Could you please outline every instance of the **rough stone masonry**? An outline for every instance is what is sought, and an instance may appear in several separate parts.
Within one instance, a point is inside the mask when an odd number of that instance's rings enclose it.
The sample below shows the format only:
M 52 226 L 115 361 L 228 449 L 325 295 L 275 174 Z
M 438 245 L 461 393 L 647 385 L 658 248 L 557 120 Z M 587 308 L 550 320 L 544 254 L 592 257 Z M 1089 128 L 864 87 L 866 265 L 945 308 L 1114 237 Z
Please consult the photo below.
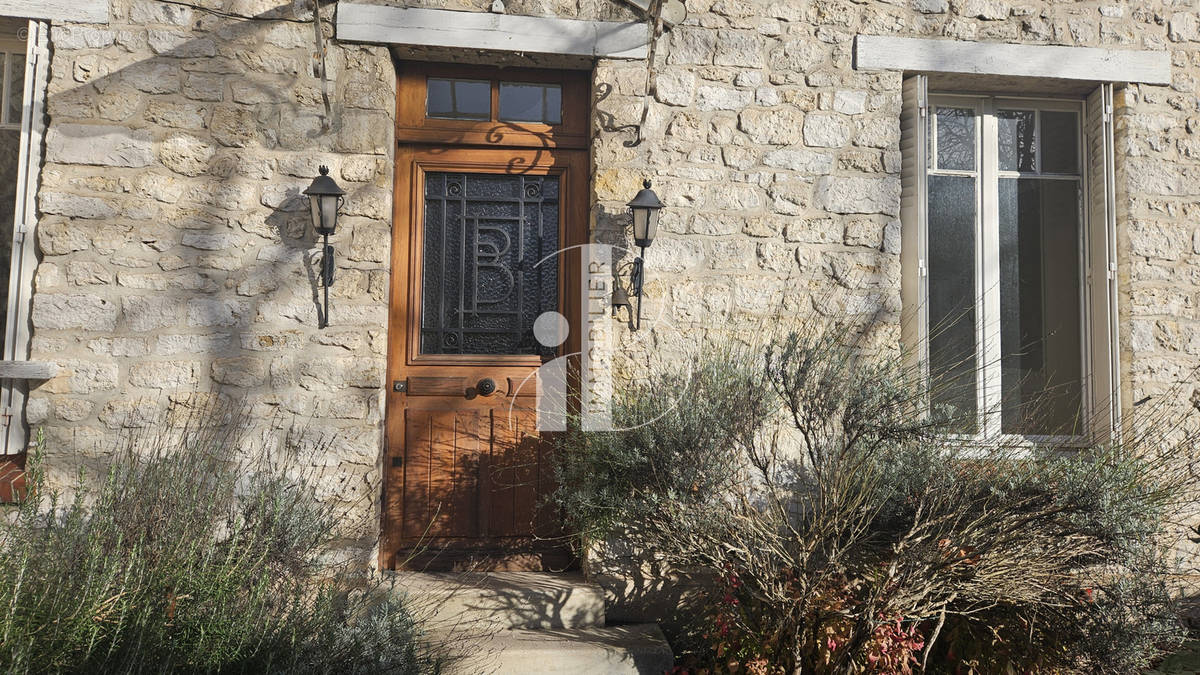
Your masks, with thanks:
M 392 52 L 384 48 L 338 43 L 331 27 L 335 3 L 323 8 L 330 115 L 313 64 L 313 22 L 280 0 L 194 0 L 195 9 L 148 0 L 113 0 L 108 25 L 55 24 L 52 28 L 46 159 L 41 178 L 32 358 L 60 363 L 62 374 L 33 390 L 27 411 L 32 426 L 45 428 L 50 476 L 69 483 L 80 463 L 95 464 L 120 430 L 145 424 L 166 408 L 217 395 L 246 399 L 260 415 L 284 410 L 340 432 L 338 445 L 313 461 L 325 473 L 328 499 L 342 500 L 359 515 L 345 533 L 347 546 L 369 561 L 377 532 L 392 200 L 395 76 Z M 900 72 L 856 72 L 851 57 L 854 36 L 868 34 L 1170 51 L 1172 86 L 1126 86 L 1117 95 L 1120 321 L 1126 399 L 1158 395 L 1182 381 L 1194 400 L 1190 376 L 1200 359 L 1200 16 L 1191 0 L 1109 1 L 990 0 L 687 0 L 687 20 L 660 37 L 653 62 L 600 60 L 593 70 L 592 150 L 593 238 L 624 242 L 625 204 L 647 176 L 666 203 L 660 235 L 649 252 L 645 316 L 657 325 L 649 340 L 620 340 L 622 373 L 687 351 L 683 348 L 724 330 L 743 333 L 811 314 L 871 325 L 871 341 L 881 349 L 895 349 L 899 338 Z M 314 293 L 319 255 L 300 193 L 322 162 L 349 193 L 335 244 L 341 252 L 330 328 L 317 331 Z M 505 3 L 507 13 L 608 20 L 635 20 L 639 12 L 617 0 L 516 0 Z M 488 11 L 490 0 L 403 3 L 469 11 Z

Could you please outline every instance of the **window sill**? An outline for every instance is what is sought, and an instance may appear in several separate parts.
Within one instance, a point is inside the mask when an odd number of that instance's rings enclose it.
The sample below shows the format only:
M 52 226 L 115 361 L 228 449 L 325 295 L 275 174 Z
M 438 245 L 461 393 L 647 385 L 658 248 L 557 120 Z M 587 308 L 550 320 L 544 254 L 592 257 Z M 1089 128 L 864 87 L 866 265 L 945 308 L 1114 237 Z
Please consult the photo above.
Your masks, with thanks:
M 48 380 L 57 375 L 60 369 L 57 363 L 40 361 L 6 361 L 0 360 L 0 379 Z

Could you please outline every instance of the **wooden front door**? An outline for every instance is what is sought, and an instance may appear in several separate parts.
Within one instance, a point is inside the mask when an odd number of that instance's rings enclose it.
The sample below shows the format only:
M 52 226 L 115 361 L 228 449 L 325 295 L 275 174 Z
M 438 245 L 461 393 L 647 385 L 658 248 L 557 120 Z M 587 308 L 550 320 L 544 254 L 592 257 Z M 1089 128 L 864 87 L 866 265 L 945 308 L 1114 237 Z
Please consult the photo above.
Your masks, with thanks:
M 587 151 L 561 146 L 564 113 L 574 108 L 561 103 L 568 75 L 542 71 L 497 71 L 405 64 L 401 75 L 389 338 L 389 380 L 382 547 L 383 566 L 423 569 L 561 569 L 571 562 L 554 510 L 544 502 L 554 483 L 550 444 L 537 430 L 535 371 L 545 362 L 577 352 L 580 308 L 578 244 L 586 240 Z M 504 121 L 500 104 L 501 85 L 511 80 L 526 87 L 525 115 L 545 115 L 543 123 Z M 533 329 L 538 316 L 556 312 L 567 318 L 568 338 L 560 346 Z

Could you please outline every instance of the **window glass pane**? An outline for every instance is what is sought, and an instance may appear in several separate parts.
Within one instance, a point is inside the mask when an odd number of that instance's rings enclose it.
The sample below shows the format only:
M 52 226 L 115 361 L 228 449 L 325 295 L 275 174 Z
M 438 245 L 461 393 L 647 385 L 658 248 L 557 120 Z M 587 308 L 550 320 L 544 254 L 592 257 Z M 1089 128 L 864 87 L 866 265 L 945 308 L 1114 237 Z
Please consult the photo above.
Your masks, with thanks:
M 976 264 L 975 260 L 976 200 L 975 179 L 971 177 L 930 175 L 928 183 L 928 328 L 931 400 L 935 413 L 950 415 L 952 430 L 963 433 L 974 433 L 977 427 L 976 376 Z
M 9 290 L 9 276 L 11 267 L 15 203 L 18 184 L 15 178 L 18 172 L 20 139 L 20 131 L 12 129 L 2 129 L 0 133 L 0 175 L 10 176 L 9 180 L 0 185 L 0 343 L 2 343 L 7 317 Z
M 1082 359 L 1079 250 L 1080 234 L 1076 196 L 1078 185 L 1075 180 L 999 179 L 1000 290 L 1002 373 L 1002 432 L 1018 434 L 1074 435 L 1082 433 Z
M 561 91 L 558 84 L 547 84 L 500 82 L 499 119 L 504 121 L 527 122 L 539 122 L 547 124 L 561 124 Z
M 20 124 L 22 117 L 22 105 L 25 64 L 25 54 L 9 54 L 8 74 L 9 80 L 8 89 L 9 93 L 8 108 L 3 122 L 10 124 Z
M 1041 111 L 1041 141 L 1042 165 L 1041 169 L 1043 173 L 1058 173 L 1073 174 L 1078 173 L 1078 132 L 1076 112 Z
M 999 169 L 1005 171 L 1013 171 L 1032 172 L 1036 170 L 1034 155 L 1034 141 L 1035 111 L 999 110 L 997 116 L 999 159 Z
M 426 178 L 420 349 L 422 354 L 521 354 L 552 355 L 557 347 L 541 345 L 533 335 L 533 323 L 541 313 L 558 309 L 558 271 L 559 177 L 493 174 L 428 172 Z
M 484 81 L 438 78 L 427 78 L 427 117 L 458 119 L 487 120 L 491 119 L 491 83 Z
M 938 107 L 936 114 L 937 169 L 975 171 L 976 126 L 975 115 L 973 109 Z

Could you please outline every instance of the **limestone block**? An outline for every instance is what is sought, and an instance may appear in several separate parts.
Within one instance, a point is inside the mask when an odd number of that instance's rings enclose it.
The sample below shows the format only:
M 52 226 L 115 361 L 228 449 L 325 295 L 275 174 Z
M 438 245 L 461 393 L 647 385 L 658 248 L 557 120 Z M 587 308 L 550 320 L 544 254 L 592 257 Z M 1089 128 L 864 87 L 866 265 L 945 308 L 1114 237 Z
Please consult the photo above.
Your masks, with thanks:
M 696 76 L 688 71 L 678 69 L 677 68 L 655 75 L 655 89 L 654 93 L 655 99 L 661 103 L 674 106 L 687 106 L 691 104 L 696 86 Z
M 231 326 L 246 322 L 249 317 L 249 305 L 245 300 L 194 299 L 187 302 L 187 323 L 191 326 L 207 327 L 212 326 Z
M 115 389 L 118 385 L 119 368 L 117 364 L 111 361 L 89 360 L 65 360 L 58 364 L 65 370 L 64 374 L 54 378 L 53 382 L 65 377 L 66 388 L 62 392 L 86 394 Z
M 181 334 L 179 335 L 162 335 L 158 336 L 154 345 L 154 353 L 161 355 L 192 354 L 217 353 L 224 351 L 228 348 L 230 340 L 227 335 L 205 335 Z
M 50 163 L 92 165 L 122 167 L 144 167 L 154 162 L 150 131 L 143 129 L 130 129 L 118 126 L 82 124 L 59 124 L 50 126 L 46 142 L 46 161 Z
M 821 208 L 834 213 L 880 213 L 895 216 L 899 216 L 900 190 L 900 182 L 898 178 L 872 178 L 823 176 L 818 179 L 816 185 L 816 201 Z
M 196 73 L 189 73 L 184 76 L 183 83 L 183 94 L 189 99 L 210 102 L 218 102 L 224 99 L 225 77 L 220 75 Z
M 49 219 L 40 224 L 37 230 L 39 247 L 45 255 L 62 255 L 90 247 L 90 233 L 81 227 L 80 224 Z
M 776 213 L 786 215 L 800 215 L 808 208 L 811 202 L 812 189 L 812 183 L 806 180 L 785 180 L 775 182 L 768 191 L 773 200 L 772 207 Z
M 41 329 L 78 329 L 96 331 L 111 331 L 116 327 L 118 312 L 116 303 L 92 294 L 36 293 L 33 298 L 33 305 L 31 316 L 34 327 Z
M 129 383 L 135 386 L 156 389 L 172 389 L 193 387 L 197 382 L 196 372 L 200 372 L 200 363 L 193 361 L 166 360 L 168 361 L 140 361 L 129 368 Z
M 132 428 L 145 428 L 153 425 L 161 419 L 162 411 L 156 399 L 145 397 L 130 399 L 121 399 L 108 401 L 99 413 L 99 418 L 109 429 Z
M 159 94 L 178 93 L 181 88 L 181 73 L 177 62 L 167 62 L 155 60 L 137 62 L 128 66 L 121 71 L 122 79 L 127 85 L 145 93 Z
M 844 146 L 849 140 L 850 134 L 850 126 L 842 115 L 830 113 L 811 113 L 805 117 L 803 127 L 803 136 L 805 144 L 811 147 L 822 147 L 835 148 Z
M 899 120 L 895 118 L 876 118 L 863 123 L 855 138 L 855 143 L 860 146 L 865 147 L 881 148 L 898 147 L 900 137 Z
M 389 152 L 393 136 L 392 121 L 388 114 L 377 112 L 348 111 L 343 115 L 342 124 L 332 148 L 338 152 L 344 152 L 385 155 Z
M 977 18 L 989 21 L 996 21 L 1008 18 L 1009 8 L 1007 4 L 1000 0 L 963 0 L 956 3 L 956 9 L 961 16 L 972 18 Z
M 103 263 L 91 261 L 70 261 L 67 265 L 66 270 L 67 282 L 73 285 L 111 284 L 113 280 L 113 275 Z
M 149 198 L 166 203 L 176 203 L 183 194 L 184 186 L 182 182 L 171 176 L 155 173 L 141 173 L 134 180 L 134 192 L 140 196 Z
M 95 28 L 90 26 L 60 25 L 51 27 L 50 40 L 56 50 L 73 50 L 102 48 L 113 44 L 115 36 L 112 30 Z
M 835 92 L 832 106 L 834 111 L 849 115 L 862 114 L 866 109 L 866 105 L 868 97 L 868 92 L 860 90 L 839 90 Z
M 183 26 L 190 25 L 193 15 L 192 10 L 181 6 L 162 3 L 155 0 L 135 0 L 130 8 L 130 22 L 136 25 L 157 24 Z
M 145 119 L 152 123 L 171 128 L 198 129 L 204 127 L 206 118 L 211 109 L 208 105 L 186 101 L 181 101 L 166 99 L 152 98 L 146 106 Z
M 790 106 L 779 109 L 747 109 L 742 111 L 738 119 L 738 128 L 746 133 L 753 142 L 761 144 L 784 145 L 797 143 L 801 140 L 804 114 Z
M 762 63 L 762 39 L 755 33 L 750 31 L 728 30 L 717 30 L 717 41 L 718 47 L 714 56 L 714 63 L 718 65 L 747 67 L 760 67 Z M 743 3 L 748 7 L 750 3 Z
M 814 175 L 830 174 L 833 167 L 833 157 L 829 154 L 798 147 L 796 148 L 785 148 L 768 152 L 763 158 L 763 164 L 770 167 L 786 169 Z
M 353 232 L 348 256 L 350 260 L 361 262 L 371 262 L 382 263 L 388 260 L 391 236 L 388 230 L 376 227 L 356 227 Z
M 147 340 L 143 338 L 98 338 L 88 341 L 87 345 L 89 350 L 95 354 L 118 357 L 138 357 L 147 355 L 149 351 L 149 345 Z
M 143 332 L 178 325 L 182 316 L 182 307 L 177 298 L 157 296 L 127 296 L 121 299 L 122 314 L 130 330 L 138 332 Z
M 77 218 L 92 219 L 101 219 L 113 217 L 118 213 L 105 199 L 94 197 L 86 197 L 68 193 L 43 191 L 39 194 L 38 199 L 39 209 L 45 213 Z
M 739 110 L 749 105 L 753 93 L 725 87 L 706 85 L 697 87 L 695 108 L 700 111 L 729 110 Z
M 912 8 L 918 12 L 930 14 L 946 13 L 949 9 L 948 0 L 912 0 Z
M 253 356 L 236 357 L 215 359 L 212 363 L 212 377 L 217 383 L 243 387 L 253 387 L 265 383 L 267 375 L 266 365 L 261 358 Z
M 230 251 L 240 249 L 245 243 L 244 237 L 231 233 L 183 232 L 180 242 L 185 246 L 202 250 L 219 250 Z
M 258 127 L 252 111 L 245 108 L 229 106 L 218 106 L 213 109 L 210 125 L 212 136 L 219 144 L 229 147 L 244 147 L 255 144 L 259 140 Z
M 1190 12 L 1181 12 L 1170 15 L 1168 37 L 1172 42 L 1183 42 L 1188 41 L 1195 42 L 1200 41 L 1200 19 L 1194 11 Z
M 767 61 L 778 71 L 792 71 L 798 73 L 805 73 L 816 69 L 827 58 L 825 45 L 806 39 L 796 39 L 784 42 L 770 51 Z
M 25 410 L 26 422 L 31 425 L 40 425 L 48 419 L 50 410 L 50 401 L 43 397 L 35 397 L 27 400 Z
M 216 56 L 216 46 L 211 38 L 199 38 L 192 35 L 174 30 L 152 29 L 147 32 L 147 42 L 154 54 L 184 58 L 205 57 Z
M 685 26 L 680 26 L 672 29 L 667 60 L 671 64 L 692 64 L 699 65 L 712 63 L 715 54 L 717 36 L 715 31 L 697 27 Z
M 65 421 L 72 422 L 77 422 L 87 418 L 91 415 L 94 408 L 93 403 L 85 399 L 62 397 L 56 397 L 54 400 L 54 412 L 57 417 Z M 46 399 L 34 399 L 42 401 L 49 403 Z M 30 420 L 31 424 L 39 423 Z

